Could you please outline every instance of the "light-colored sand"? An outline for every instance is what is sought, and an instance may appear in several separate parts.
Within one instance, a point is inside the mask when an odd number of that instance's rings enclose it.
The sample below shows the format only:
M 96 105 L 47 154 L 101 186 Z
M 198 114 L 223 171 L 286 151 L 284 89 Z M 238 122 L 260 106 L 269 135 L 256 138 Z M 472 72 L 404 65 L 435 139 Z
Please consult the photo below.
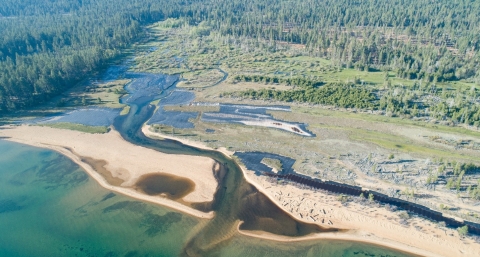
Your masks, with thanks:
M 188 202 L 195 203 L 212 201 L 218 184 L 213 174 L 214 160 L 204 157 L 165 154 L 143 147 L 131 144 L 123 139 L 118 132 L 113 130 L 105 134 L 92 134 L 69 130 L 24 125 L 4 127 L 0 130 L 0 137 L 9 137 L 8 140 L 54 150 L 70 158 L 83 168 L 102 186 L 110 190 L 139 199 L 168 206 L 201 218 L 213 218 L 213 212 L 207 213 L 201 212 L 160 196 L 150 196 L 136 190 L 133 187 L 139 177 L 145 174 L 156 173 L 166 173 L 190 179 L 195 183 L 195 189 L 181 200 Z M 119 186 L 110 185 L 91 165 L 83 161 L 81 157 L 87 157 L 106 162 L 105 169 L 111 172 L 112 176 L 116 179 L 121 178 L 124 182 Z
M 480 245 L 472 240 L 467 238 L 462 239 L 455 230 L 438 227 L 436 224 L 421 218 L 410 218 L 407 225 L 400 224 L 399 212 L 391 212 L 382 207 L 376 207 L 371 204 L 354 203 L 350 202 L 347 206 L 343 206 L 337 199 L 337 195 L 331 195 L 306 189 L 301 189 L 291 185 L 282 185 L 270 182 L 267 177 L 255 175 L 253 171 L 249 171 L 242 167 L 246 180 L 264 194 L 285 211 L 297 219 L 309 223 L 315 223 L 325 227 L 347 229 L 349 232 L 324 233 L 298 238 L 284 237 L 259 231 L 238 231 L 242 234 L 250 236 L 280 241 L 295 241 L 311 239 L 323 239 L 344 240 L 362 242 L 378 245 L 416 254 L 422 256 L 479 256 L 480 250 Z M 205 149 L 212 149 L 200 143 L 167 136 L 150 131 L 148 127 L 144 127 L 143 132 L 152 136 L 159 136 L 176 140 Z M 224 152 L 231 157 L 234 152 Z
M 400 224 L 399 212 L 391 212 L 382 207 L 376 207 L 371 204 L 349 202 L 345 207 L 337 200 L 337 196 L 300 188 L 290 185 L 284 185 L 269 181 L 267 177 L 257 176 L 253 172 L 243 169 L 246 180 L 257 188 L 281 208 L 299 220 L 332 228 L 348 229 L 348 232 L 326 233 L 299 238 L 282 237 L 259 231 L 250 232 L 240 231 L 241 234 L 281 241 L 293 241 L 309 239 L 330 239 L 356 241 L 380 245 L 424 256 L 479 256 L 480 245 L 469 238 L 461 238 L 455 230 L 442 228 L 431 222 L 420 218 L 410 218 L 407 225 Z M 210 199 L 217 185 L 212 173 L 213 161 L 207 158 L 176 155 L 166 155 L 125 142 L 118 133 L 113 131 L 107 134 L 87 134 L 79 132 L 42 127 L 21 126 L 10 129 L 0 130 L 0 137 L 11 137 L 9 140 L 55 150 L 67 156 L 79 164 L 105 188 L 140 199 L 168 206 L 198 217 L 211 218 L 213 213 L 203 213 L 164 198 L 147 196 L 129 188 L 111 186 L 98 173 L 63 146 L 70 147 L 81 156 L 90 156 L 95 159 L 112 160 L 106 167 L 116 171 L 118 176 L 131 181 L 132 177 L 139 177 L 140 171 L 130 176 L 117 167 L 148 166 L 156 162 L 156 171 L 167 172 L 167 168 L 173 168 L 174 172 L 169 173 L 190 178 L 196 183 L 211 181 L 215 186 L 205 186 L 204 192 L 198 188 L 188 196 L 198 195 L 189 200 Z M 149 131 L 149 126 L 145 126 L 142 132 L 151 137 L 160 137 L 173 139 L 183 143 L 206 149 L 212 149 L 202 144 Z M 190 163 L 197 170 L 198 178 L 189 171 Z M 224 149 L 219 150 L 230 156 L 234 153 Z M 118 163 L 111 167 L 110 163 Z M 128 164 L 130 160 L 134 164 Z
M 293 242 L 305 240 L 319 240 L 323 239 L 330 240 L 340 240 L 358 242 L 381 246 L 402 251 L 402 252 L 413 253 L 417 255 L 424 256 L 438 257 L 442 256 L 420 249 L 406 245 L 393 241 L 383 238 L 376 237 L 375 235 L 367 233 L 362 233 L 358 231 L 338 232 L 322 233 L 310 235 L 308 236 L 295 238 L 277 235 L 272 234 L 261 231 L 243 231 L 238 229 L 239 232 L 244 235 L 254 237 L 282 242 Z M 240 223 L 238 227 L 242 224 Z
M 391 212 L 382 207 L 376 207 L 371 204 L 349 202 L 347 206 L 343 206 L 337 199 L 336 195 L 331 195 L 306 189 L 301 189 L 292 185 L 283 185 L 271 182 L 265 177 L 256 175 L 251 171 L 244 169 L 243 171 L 248 182 L 252 184 L 284 210 L 300 220 L 331 228 L 348 229 L 347 233 L 328 233 L 310 236 L 305 238 L 320 238 L 357 241 L 380 245 L 424 256 L 479 256 L 480 250 L 480 245 L 472 240 L 467 238 L 462 239 L 455 230 L 440 228 L 434 223 L 420 218 L 410 218 L 407 225 L 400 225 L 399 212 Z M 292 241 L 292 239 L 264 233 L 242 233 L 254 236 L 268 238 L 283 241 Z

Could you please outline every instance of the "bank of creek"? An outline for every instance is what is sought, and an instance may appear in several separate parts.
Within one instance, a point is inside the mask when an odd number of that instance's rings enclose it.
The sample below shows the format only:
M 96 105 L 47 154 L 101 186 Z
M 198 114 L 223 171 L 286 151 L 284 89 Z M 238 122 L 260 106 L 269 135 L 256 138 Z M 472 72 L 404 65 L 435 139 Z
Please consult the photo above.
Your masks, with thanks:
M 169 199 L 176 200 L 193 208 L 203 211 L 215 210 L 215 216 L 195 235 L 186 243 L 183 253 L 186 256 L 202 256 L 218 247 L 222 241 L 227 241 L 234 233 L 238 226 L 241 230 L 264 231 L 279 235 L 294 237 L 303 236 L 314 233 L 327 233 L 339 230 L 323 228 L 318 225 L 305 223 L 298 221 L 274 204 L 262 193 L 246 181 L 240 167 L 231 159 L 216 151 L 200 149 L 172 140 L 156 140 L 145 136 L 140 128 L 153 116 L 156 107 L 150 104 L 152 101 L 164 98 L 173 92 L 178 81 L 178 76 L 175 81 L 166 84 L 159 94 L 142 95 L 141 97 L 125 97 L 122 101 L 130 106 L 130 112 L 126 115 L 117 117 L 114 123 L 115 129 L 120 132 L 123 138 L 132 143 L 170 154 L 183 154 L 210 157 L 220 164 L 220 171 L 216 176 L 219 183 L 219 187 L 214 197 L 214 201 L 210 203 L 190 204 L 184 202 L 178 197 L 173 197 L 167 192 L 169 188 L 164 188 L 154 194 L 160 194 L 163 189 Z M 269 176 L 273 176 L 332 192 L 356 195 L 363 192 L 361 188 L 354 188 L 348 185 L 333 182 L 329 183 L 311 180 L 307 177 L 295 174 L 287 175 L 263 174 Z M 419 205 L 395 199 L 372 191 L 375 196 L 376 200 L 385 203 L 393 204 L 412 212 L 437 221 L 445 221 L 449 226 L 458 227 L 465 224 L 448 218 L 447 218 Z M 162 187 L 165 183 L 155 184 L 144 179 L 136 186 L 150 188 L 144 192 L 150 195 L 149 190 L 157 191 L 152 186 Z M 185 186 L 182 195 L 188 193 L 188 181 L 175 181 Z M 477 224 L 467 224 L 472 232 L 477 232 Z M 136 95 L 135 89 L 126 87 L 130 94 Z
M 217 180 L 218 184 L 217 190 L 212 192 L 213 198 L 204 198 L 209 202 L 189 202 L 183 198 L 195 189 L 196 183 L 187 175 L 178 176 L 173 173 L 145 173 L 136 180 L 135 184 L 129 184 L 130 190 L 150 196 L 164 197 L 205 213 L 213 211 L 213 215 L 206 219 L 196 218 L 170 211 L 166 217 L 175 217 L 175 222 L 193 220 L 199 223 L 195 226 L 182 226 L 183 231 L 188 231 L 180 240 L 176 240 L 179 246 L 174 255 L 191 256 L 233 256 L 239 240 L 243 242 L 241 251 L 260 256 L 261 252 L 273 254 L 272 250 L 281 245 L 286 247 L 280 256 L 287 256 L 287 252 L 305 253 L 310 252 L 315 256 L 330 251 L 356 254 L 368 249 L 367 252 L 396 253 L 392 256 L 412 256 L 365 243 L 354 242 L 355 238 L 342 236 L 351 234 L 350 226 L 344 226 L 340 229 L 300 221 L 280 207 L 268 197 L 247 181 L 241 168 L 229 157 L 217 151 L 201 149 L 172 140 L 158 140 L 147 137 L 143 133 L 142 128 L 163 105 L 173 102 L 180 95 L 176 87 L 178 76 L 169 76 L 158 74 L 126 74 L 134 79 L 125 87 L 129 94 L 122 98 L 122 102 L 129 105 L 130 110 L 127 114 L 116 117 L 113 123 L 115 134 L 107 133 L 110 137 L 119 135 L 131 143 L 168 154 L 208 157 L 212 164 L 212 181 Z M 59 152 L 72 155 L 88 165 L 109 183 L 103 187 L 118 186 L 128 181 L 128 177 L 120 176 L 116 173 L 110 174 L 110 158 L 99 153 L 90 155 L 82 149 L 80 142 L 64 145 L 54 140 L 48 143 L 60 146 Z M 146 217 L 140 224 L 140 228 L 150 223 L 156 228 L 161 225 L 161 230 L 165 235 L 178 233 L 162 228 L 170 222 Z M 105 215 L 118 207 L 127 206 L 127 201 L 105 207 L 99 218 L 104 219 Z M 297 180 L 293 177 L 278 173 L 279 177 L 309 185 L 305 180 Z M 156 100 L 161 100 L 157 106 L 150 104 Z M 141 204 L 131 200 L 132 206 Z M 327 238 L 337 238 L 345 241 L 326 239 Z M 293 242 L 276 242 L 279 239 Z M 273 240 L 254 238 L 259 236 Z M 151 230 L 147 230 L 148 236 L 152 235 Z M 166 240 L 159 239 L 159 245 Z M 125 153 L 127 148 L 120 147 Z M 190 168 L 191 172 L 195 172 L 195 168 Z M 20 132 L 22 136 L 29 134 Z M 342 246 L 334 246 L 330 244 L 338 244 Z M 118 223 L 119 228 L 124 225 Z M 155 238 L 150 238 L 151 243 Z
M 130 111 L 127 115 L 116 118 L 114 125 L 115 129 L 120 132 L 123 138 L 132 143 L 170 154 L 183 154 L 210 157 L 220 164 L 219 187 L 215 195 L 211 208 L 215 212 L 215 216 L 195 235 L 187 242 L 182 253 L 185 256 L 208 256 L 208 252 L 213 251 L 234 234 L 240 221 L 243 223 L 238 227 L 242 230 L 258 230 L 280 235 L 294 237 L 323 232 L 336 231 L 338 230 L 326 229 L 316 225 L 299 222 L 283 211 L 255 188 L 246 181 L 240 168 L 236 163 L 220 152 L 200 149 L 171 140 L 156 140 L 146 137 L 141 130 L 142 125 L 153 115 L 155 108 L 150 102 L 170 94 L 176 83 L 174 83 L 166 88 L 158 95 L 154 95 L 123 99 L 124 102 L 130 105 Z

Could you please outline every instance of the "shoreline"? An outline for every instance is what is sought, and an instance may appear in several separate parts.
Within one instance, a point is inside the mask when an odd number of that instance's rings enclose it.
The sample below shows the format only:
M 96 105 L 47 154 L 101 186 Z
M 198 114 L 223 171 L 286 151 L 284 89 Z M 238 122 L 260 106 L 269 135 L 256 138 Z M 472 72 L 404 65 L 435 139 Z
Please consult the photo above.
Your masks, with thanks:
M 177 141 L 183 144 L 195 147 L 200 149 L 216 151 L 220 152 L 227 156 L 231 158 L 235 152 L 227 150 L 225 147 L 221 147 L 217 149 L 211 148 L 204 144 L 199 142 L 181 138 L 167 135 L 159 132 L 154 132 L 149 129 L 153 126 L 149 125 L 143 125 L 142 127 L 142 131 L 144 135 L 153 139 L 161 140 L 166 139 Z
M 263 193 L 279 207 L 286 212 L 291 214 L 297 220 L 330 228 L 348 229 L 348 232 L 321 233 L 292 240 L 279 236 L 268 234 L 261 235 L 253 233 L 246 233 L 258 237 L 280 241 L 294 241 L 316 239 L 348 240 L 369 243 L 413 254 L 424 256 L 475 256 L 480 250 L 480 245 L 469 239 L 462 239 L 454 232 L 439 229 L 436 224 L 422 218 L 411 218 L 410 226 L 402 226 L 395 221 L 398 213 L 388 211 L 383 207 L 362 207 L 355 203 L 344 206 L 336 199 L 335 194 L 327 194 L 306 189 L 301 189 L 291 185 L 273 185 L 264 178 L 256 176 L 253 171 L 247 170 L 241 166 L 247 181 L 256 187 L 259 191 Z M 281 196 L 274 193 L 282 190 L 290 195 L 290 199 L 309 201 L 316 196 L 320 196 L 312 201 L 319 204 L 316 208 L 323 206 L 325 221 L 334 221 L 330 224 L 320 223 L 320 218 L 314 222 L 305 216 L 301 216 L 302 211 L 295 213 L 287 209 Z M 268 186 L 260 184 L 269 182 Z
M 346 207 L 337 204 L 334 200 L 317 199 L 311 200 L 328 207 L 329 218 L 335 222 L 330 225 L 320 224 L 320 220 L 312 222 L 290 211 L 275 198 L 274 190 L 285 190 L 290 197 L 314 194 L 312 190 L 304 190 L 288 185 L 282 185 L 266 184 L 265 177 L 255 176 L 253 172 L 240 165 L 246 181 L 255 187 L 275 204 L 293 218 L 299 221 L 332 228 L 347 229 L 347 232 L 334 232 L 315 234 L 297 238 L 284 237 L 264 232 L 254 232 L 242 231 L 237 227 L 238 233 L 248 236 L 277 241 L 288 242 L 322 239 L 362 242 L 396 250 L 416 255 L 429 256 L 476 256 L 472 253 L 478 252 L 480 245 L 467 242 L 468 250 L 464 241 L 457 237 L 444 235 L 434 243 L 430 242 L 438 236 L 436 229 L 428 228 L 434 232 L 430 233 L 417 231 L 411 226 L 407 228 L 395 224 L 386 214 L 392 216 L 385 208 L 367 207 L 370 212 L 379 211 L 380 217 L 371 217 L 363 213 L 353 204 Z M 103 187 L 114 192 L 129 196 L 139 200 L 162 205 L 199 218 L 210 219 L 214 216 L 214 212 L 205 213 L 188 207 L 169 199 L 144 195 L 132 189 L 112 186 L 88 164 L 81 161 L 80 157 L 71 152 L 63 146 L 25 139 L 11 137 L 2 139 L 57 151 L 66 156 L 80 166 L 96 181 Z M 233 152 L 224 149 L 213 149 L 201 143 L 164 135 L 160 133 L 150 131 L 148 126 L 143 126 L 142 130 L 146 136 L 171 139 L 200 148 L 219 151 L 232 158 Z M 8 136 L 13 133 L 3 133 L 9 129 L 24 128 L 28 126 L 5 127 L 0 132 L 0 137 Z M 42 127 L 29 126 L 29 132 L 39 132 Z M 415 223 L 428 224 L 427 220 L 415 218 Z M 83 132 L 68 132 L 78 134 Z M 389 233 L 395 230 L 399 233 Z M 334 196 L 327 195 L 327 197 L 334 198 Z M 53 128 L 42 128 L 49 130 Z M 308 196 L 308 200 L 313 197 Z
M 3 140 L 5 140 L 31 146 L 51 150 L 61 154 L 67 157 L 78 165 L 93 179 L 102 187 L 113 192 L 121 194 L 142 201 L 168 207 L 183 213 L 188 214 L 201 219 L 212 219 L 215 214 L 213 211 L 207 212 L 203 212 L 189 207 L 170 199 L 158 196 L 152 196 L 141 193 L 132 188 L 118 186 L 114 186 L 108 183 L 105 178 L 92 168 L 92 166 L 81 160 L 81 157 L 73 153 L 67 149 L 70 146 L 52 144 L 41 142 L 35 142 L 34 140 L 22 139 L 11 137 L 2 132 L 6 130 L 15 129 L 15 127 L 8 127 L 2 126 L 0 132 Z M 187 194 L 183 199 L 188 198 Z
M 344 222 L 335 220 L 333 225 L 322 224 L 318 221 L 303 219 L 291 212 L 274 197 L 268 189 L 279 189 L 272 185 L 261 185 L 261 181 L 255 180 L 266 179 L 255 175 L 253 171 L 248 170 L 240 163 L 240 167 L 247 182 L 256 188 L 287 214 L 296 220 L 303 222 L 331 228 L 347 229 L 347 232 L 329 232 L 316 234 L 295 238 L 281 236 L 261 231 L 257 233 L 253 232 L 239 230 L 240 222 L 237 227 L 237 231 L 242 235 L 281 242 L 291 242 L 320 239 L 352 241 L 370 244 L 395 250 L 409 254 L 420 256 L 429 256 L 433 257 L 444 256 L 475 256 L 475 252 L 480 250 L 480 245 L 474 243 L 470 250 L 462 249 L 467 245 L 472 246 L 473 243 L 466 243 L 456 236 L 452 236 L 441 237 L 435 244 L 430 241 L 437 238 L 440 229 L 428 227 L 433 233 L 425 233 L 417 230 L 411 226 L 407 228 L 393 223 L 390 219 L 397 214 L 388 211 L 383 207 L 369 207 L 367 209 L 387 214 L 390 216 L 370 217 L 360 212 L 357 206 L 340 207 L 332 205 L 328 205 L 339 216 L 349 216 Z M 213 149 L 201 143 L 162 134 L 163 133 L 153 132 L 149 130 L 150 126 L 141 127 L 146 136 L 157 138 L 167 138 L 204 149 L 220 151 L 230 158 L 233 156 L 234 152 L 223 149 Z M 422 218 L 415 218 L 412 224 L 420 223 L 426 226 L 434 224 Z M 289 194 L 298 191 L 303 194 L 309 194 L 314 192 L 310 190 L 290 189 Z M 392 235 L 391 231 L 395 231 L 396 228 L 404 231 Z M 363 216 L 358 220 L 350 219 L 355 216 Z M 364 224 L 365 220 L 370 223 Z M 347 215 L 342 215 L 344 211 Z M 318 202 L 320 205 L 325 203 Z
M 406 254 L 418 256 L 438 257 L 442 257 L 442 256 L 420 249 L 412 247 L 393 241 L 385 241 L 385 239 L 378 238 L 373 235 L 369 234 L 363 235 L 364 236 L 353 233 L 347 232 L 331 232 L 319 233 L 305 236 L 298 238 L 292 238 L 273 234 L 262 231 L 247 231 L 238 229 L 242 223 L 238 223 L 237 229 L 240 234 L 251 237 L 262 239 L 275 241 L 280 242 L 295 242 L 315 240 L 322 239 L 329 240 L 342 241 L 346 241 L 364 243 L 380 247 L 391 249 L 402 252 Z M 371 238 L 372 235 L 375 238 Z

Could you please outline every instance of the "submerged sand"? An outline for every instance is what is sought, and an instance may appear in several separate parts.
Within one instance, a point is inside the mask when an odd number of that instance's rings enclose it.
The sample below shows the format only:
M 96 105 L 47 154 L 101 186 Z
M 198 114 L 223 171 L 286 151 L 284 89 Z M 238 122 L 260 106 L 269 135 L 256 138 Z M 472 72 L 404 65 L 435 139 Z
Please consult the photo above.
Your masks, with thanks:
M 480 245 L 469 238 L 461 238 L 455 230 L 439 227 L 434 223 L 421 218 L 410 218 L 407 225 L 400 222 L 399 213 L 389 211 L 373 204 L 357 203 L 342 204 L 335 195 L 272 182 L 266 177 L 255 175 L 253 171 L 243 169 L 246 180 L 263 193 L 282 209 L 300 221 L 318 224 L 327 228 L 347 229 L 347 232 L 325 233 L 298 238 L 283 237 L 259 231 L 240 231 L 240 233 L 251 236 L 281 241 L 293 241 L 313 239 L 332 239 L 364 242 L 383 246 L 423 256 L 478 256 Z M 163 172 L 191 179 L 196 185 L 195 190 L 186 196 L 185 200 L 196 202 L 212 201 L 217 185 L 212 169 L 215 163 L 211 158 L 182 155 L 169 155 L 131 144 L 122 139 L 118 132 L 112 131 L 106 134 L 88 134 L 74 131 L 32 126 L 21 126 L 19 127 L 4 127 L 0 132 L 0 137 L 9 137 L 8 140 L 54 150 L 66 155 L 81 166 L 105 188 L 139 199 L 167 206 L 198 217 L 209 218 L 213 217 L 213 212 L 205 213 L 164 198 L 149 196 L 128 187 L 134 184 L 135 180 L 144 174 L 159 172 Z M 111 173 L 113 177 L 122 181 L 121 186 L 113 186 L 89 164 L 93 159 Z M 169 138 L 204 149 L 212 149 L 201 143 L 188 141 L 169 136 Z M 142 130 L 147 136 L 157 138 L 166 136 L 150 131 L 147 125 Z M 234 153 L 220 149 L 224 153 L 230 156 Z M 89 161 L 79 156 L 91 158 Z
M 135 185 L 139 178 L 147 174 L 153 174 L 157 173 L 168 174 L 192 180 L 195 185 L 193 191 L 181 199 L 185 202 L 192 203 L 212 202 L 218 185 L 214 175 L 215 162 L 212 158 L 195 156 L 166 154 L 143 147 L 132 144 L 124 140 L 118 132 L 114 130 L 104 134 L 93 134 L 70 130 L 33 126 L 21 125 L 23 126 L 4 126 L 0 131 L 0 136 L 12 141 L 25 144 L 54 150 L 68 157 L 85 169 L 89 175 L 105 188 L 129 196 L 142 200 L 165 205 L 180 211 L 202 218 L 213 218 L 213 212 L 206 213 L 188 207 L 177 202 L 158 195 L 148 195 L 137 189 Z
M 307 189 L 301 189 L 292 185 L 285 185 L 270 181 L 268 177 L 255 175 L 254 172 L 241 167 L 247 182 L 255 186 L 259 191 L 263 193 L 282 209 L 298 220 L 309 223 L 317 224 L 327 228 L 334 228 L 346 230 L 347 232 L 320 233 L 304 237 L 294 238 L 276 235 L 260 231 L 238 231 L 242 234 L 250 236 L 279 241 L 295 241 L 315 239 L 327 239 L 363 242 L 382 246 L 422 256 L 479 256 L 480 250 L 480 245 L 469 238 L 461 238 L 455 230 L 445 228 L 422 218 L 413 217 L 409 219 L 407 225 L 402 225 L 398 212 L 389 211 L 383 207 L 378 207 L 374 204 L 350 202 L 348 205 L 344 205 L 337 199 L 337 195 L 318 191 L 317 192 Z M 155 138 L 163 137 L 172 139 L 204 149 L 212 149 L 204 144 L 188 140 L 167 136 L 151 131 L 151 127 L 145 126 L 142 130 L 146 135 Z M 222 149 L 215 149 L 221 151 L 228 156 L 232 156 L 233 152 Z
M 302 239 L 330 239 L 356 241 L 379 245 L 423 256 L 479 256 L 480 250 L 480 245 L 470 238 L 461 238 L 456 230 L 440 227 L 435 223 L 422 218 L 414 217 L 409 218 L 407 224 L 401 222 L 400 212 L 392 212 L 383 207 L 370 203 L 366 200 L 358 203 L 350 202 L 345 206 L 338 200 L 337 195 L 308 189 L 302 189 L 294 185 L 272 182 L 266 177 L 258 176 L 253 172 L 241 167 L 248 182 L 256 187 L 281 208 L 292 215 L 297 219 L 305 222 L 317 224 L 327 228 L 347 229 L 348 232 L 327 233 L 308 236 Z M 259 232 L 251 233 L 241 232 L 248 235 L 282 241 L 294 241 L 299 239 L 287 238 Z

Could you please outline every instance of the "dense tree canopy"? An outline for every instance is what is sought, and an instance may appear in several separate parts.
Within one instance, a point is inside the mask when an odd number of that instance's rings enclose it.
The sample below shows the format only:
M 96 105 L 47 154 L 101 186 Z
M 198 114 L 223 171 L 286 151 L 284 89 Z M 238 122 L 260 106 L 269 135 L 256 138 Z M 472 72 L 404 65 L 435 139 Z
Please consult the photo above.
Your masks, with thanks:
M 468 0 L 441 1 L 419 0 L 386 1 L 376 0 L 369 1 L 327 0 L 283 1 L 269 0 L 251 0 L 249 1 L 222 1 L 216 5 L 217 11 L 204 11 L 201 15 L 193 16 L 198 20 L 207 17 L 215 28 L 226 34 L 237 36 L 243 35 L 260 38 L 265 38 L 303 44 L 314 54 L 337 61 L 339 65 L 361 69 L 377 68 L 395 70 L 400 77 L 413 79 L 424 78 L 430 81 L 443 81 L 469 78 L 480 75 L 478 70 L 480 39 L 480 2 Z
M 326 57 L 340 66 L 366 70 L 375 69 L 395 71 L 402 78 L 419 79 L 431 82 L 464 79 L 472 80 L 480 78 L 479 60 L 480 32 L 480 1 L 468 0 L 394 0 L 390 1 L 374 0 L 362 1 L 344 0 L 134 0 L 25 0 L 0 0 L 0 30 L 2 34 L 0 41 L 0 111 L 14 110 L 45 100 L 77 82 L 119 54 L 121 50 L 142 36 L 142 26 L 168 17 L 185 17 L 190 24 L 208 23 L 211 28 L 225 35 L 250 37 L 305 45 L 312 56 Z
M 142 31 L 142 25 L 162 19 L 169 14 L 169 9 L 159 1 L 147 1 L 79 0 L 75 1 L 67 0 L 20 1 L 2 0 L 0 6 L 0 30 L 2 34 L 0 41 L 0 111 L 17 109 L 45 100 L 49 97 L 62 91 L 104 65 L 109 60 L 119 54 L 120 50 L 138 38 Z M 173 7 L 174 3 L 168 4 Z
M 253 99 L 270 100 L 276 100 L 290 102 L 300 102 L 329 105 L 333 105 L 345 108 L 352 108 L 373 109 L 377 107 L 377 103 L 376 98 L 372 91 L 352 84 L 331 83 L 318 88 L 307 85 L 295 90 L 286 90 L 264 89 L 256 91 L 251 89 L 241 92 L 230 93 L 231 96 L 246 97 Z

